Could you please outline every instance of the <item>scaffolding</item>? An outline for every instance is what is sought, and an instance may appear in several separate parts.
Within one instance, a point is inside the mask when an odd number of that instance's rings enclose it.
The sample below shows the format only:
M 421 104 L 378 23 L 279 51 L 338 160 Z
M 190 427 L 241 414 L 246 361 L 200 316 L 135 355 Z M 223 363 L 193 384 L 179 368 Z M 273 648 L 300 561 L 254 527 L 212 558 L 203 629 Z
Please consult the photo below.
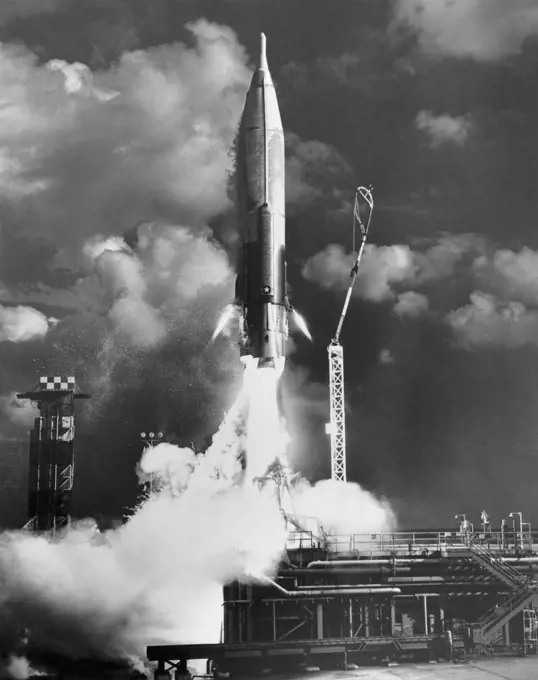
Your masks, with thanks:
M 326 430 L 331 439 L 331 478 L 336 481 L 347 481 L 346 462 L 345 402 L 344 375 L 344 357 L 343 348 L 340 342 L 340 337 L 357 276 L 367 238 L 374 206 L 373 188 L 358 187 L 355 196 L 353 215 L 353 242 L 354 262 L 350 274 L 350 280 L 342 311 L 338 323 L 336 332 L 328 347 L 329 365 L 330 411 L 330 421 L 327 425 Z M 360 212 L 360 197 L 366 202 L 369 212 L 366 224 L 363 223 Z M 361 233 L 359 249 L 355 257 L 355 235 L 357 224 Z
M 54 533 L 70 524 L 71 498 L 74 483 L 75 399 L 87 399 L 90 395 L 78 391 L 74 377 L 53 376 L 55 377 L 41 377 L 37 389 L 16 395 L 21 399 L 28 399 L 37 404 L 40 413 L 31 432 L 30 449 L 28 498 L 28 521 L 24 528 Z

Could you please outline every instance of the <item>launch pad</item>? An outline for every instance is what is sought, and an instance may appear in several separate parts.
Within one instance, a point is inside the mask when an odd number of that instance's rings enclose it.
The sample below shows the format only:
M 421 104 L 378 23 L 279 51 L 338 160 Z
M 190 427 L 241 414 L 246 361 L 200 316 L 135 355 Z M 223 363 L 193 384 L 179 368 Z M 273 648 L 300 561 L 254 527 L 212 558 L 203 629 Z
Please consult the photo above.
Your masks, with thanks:
M 503 530 L 478 533 L 472 531 L 404 532 L 385 534 L 330 536 L 322 544 L 308 532 L 291 532 L 285 554 L 274 580 L 249 584 L 235 583 L 224 588 L 223 634 L 221 644 L 160 646 L 147 647 L 148 660 L 157 662 L 159 674 L 185 667 L 190 659 L 208 659 L 209 668 L 238 675 L 265 672 L 291 672 L 312 667 L 324 669 L 345 669 L 370 662 L 449 659 L 506 652 L 525 654 L 536 652 L 538 585 L 534 578 L 538 570 L 538 535 L 532 532 L 508 538 Z

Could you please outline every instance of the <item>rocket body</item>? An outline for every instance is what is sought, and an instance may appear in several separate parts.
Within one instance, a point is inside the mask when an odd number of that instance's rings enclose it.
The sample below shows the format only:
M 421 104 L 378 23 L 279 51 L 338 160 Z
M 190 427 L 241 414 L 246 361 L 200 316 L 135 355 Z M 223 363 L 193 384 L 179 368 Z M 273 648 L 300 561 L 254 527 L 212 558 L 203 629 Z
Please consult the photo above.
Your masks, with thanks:
M 240 124 L 237 148 L 237 181 L 239 226 L 242 241 L 236 285 L 236 303 L 241 309 L 240 347 L 242 355 L 249 355 L 258 360 L 258 366 L 274 365 L 277 359 L 285 356 L 288 333 L 288 312 L 290 308 L 287 295 L 285 248 L 285 156 L 283 128 L 275 90 L 266 60 L 265 37 L 262 33 L 259 65 L 252 78 Z

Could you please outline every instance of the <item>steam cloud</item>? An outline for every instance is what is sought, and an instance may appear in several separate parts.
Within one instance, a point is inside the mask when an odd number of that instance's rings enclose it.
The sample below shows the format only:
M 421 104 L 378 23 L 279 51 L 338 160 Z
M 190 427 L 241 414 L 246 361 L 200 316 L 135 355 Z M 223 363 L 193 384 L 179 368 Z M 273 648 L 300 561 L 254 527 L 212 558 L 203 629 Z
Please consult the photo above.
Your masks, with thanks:
M 28 632 L 31 646 L 71 657 L 126 659 L 139 664 L 148 643 L 218 642 L 221 622 L 221 586 L 234 579 L 252 580 L 272 573 L 284 549 L 288 530 L 269 484 L 260 488 L 251 482 L 260 471 L 285 454 L 285 429 L 282 421 L 275 422 L 278 372 L 267 368 L 259 370 L 247 365 L 243 389 L 204 455 L 164 444 L 146 450 L 139 464 L 140 481 L 155 480 L 157 489 L 122 527 L 101 535 L 90 521 L 70 527 L 60 541 L 18 532 L 3 535 L 0 545 L 0 636 L 5 644 L 22 628 Z M 313 487 L 303 481 L 296 484 L 293 500 L 307 527 L 333 532 L 385 531 L 395 524 L 390 506 L 353 484 L 345 485 L 322 481 Z M 257 408 L 260 393 L 275 402 L 275 412 Z M 265 443 L 251 433 L 261 430 Z
M 200 20 L 188 26 L 196 42 L 194 50 L 178 44 L 125 54 L 110 70 L 92 74 L 84 65 L 56 61 L 43 65 L 23 47 L 0 45 L 0 78 L 5 98 L 13 104 L 1 109 L 2 204 L 25 216 L 23 223 L 2 224 L 9 257 L 40 260 L 43 246 L 53 254 L 44 280 L 30 272 L 26 281 L 4 281 L 1 290 L 0 340 L 13 344 L 25 341 L 32 355 L 40 350 L 49 370 L 78 370 L 94 393 L 93 409 L 119 388 L 139 396 L 141 372 L 153 370 L 165 387 L 173 386 L 182 396 L 169 407 L 176 411 L 211 392 L 213 411 L 219 403 L 215 388 L 233 389 L 235 351 L 221 345 L 218 364 L 202 355 L 219 312 L 231 297 L 230 264 L 206 222 L 228 209 L 226 178 L 228 155 L 250 77 L 246 55 L 232 30 Z M 274 568 L 285 545 L 286 529 L 273 495 L 241 481 L 257 475 L 285 446 L 288 438 L 278 411 L 275 391 L 279 376 L 265 374 L 266 386 L 248 380 L 205 455 L 163 444 L 145 452 L 138 469 L 141 480 L 157 479 L 158 492 L 146 500 L 122 527 L 100 534 L 92 522 L 78 522 L 58 541 L 16 531 L 0 537 L 0 638 L 7 650 L 21 629 L 28 629 L 30 644 L 71 657 L 130 658 L 135 661 L 152 642 L 218 641 L 221 615 L 221 584 L 235 578 L 251 579 Z M 290 195 L 300 207 L 325 197 L 322 177 L 311 173 L 320 155 L 340 175 L 345 162 L 330 146 L 291 138 Z M 393 522 L 386 504 L 352 486 L 345 492 L 353 523 L 378 532 Z M 334 504 L 337 499 L 329 484 L 321 488 L 298 484 L 297 500 L 308 513 L 323 498 Z M 13 401 L 10 375 L 1 411 L 12 420 L 32 415 Z M 14 655 L 11 672 L 30 673 L 22 658 Z M 32 305 L 61 311 L 59 324 Z M 339 529 L 338 516 L 323 517 L 326 526 Z M 38 11 L 37 2 L 21 2 L 30 14 Z M 270 398 L 271 410 L 261 409 L 262 395 Z M 188 348 L 183 354 L 169 351 L 172 344 Z M 42 2 L 41 12 L 55 7 L 58 2 Z M 204 399 L 195 402 L 205 421 Z
M 26 306 L 17 306 L 9 307 L 0 305 L 0 342 L 8 341 L 13 342 L 22 342 L 44 337 L 47 333 L 49 329 L 49 321 L 46 316 L 37 310 Z

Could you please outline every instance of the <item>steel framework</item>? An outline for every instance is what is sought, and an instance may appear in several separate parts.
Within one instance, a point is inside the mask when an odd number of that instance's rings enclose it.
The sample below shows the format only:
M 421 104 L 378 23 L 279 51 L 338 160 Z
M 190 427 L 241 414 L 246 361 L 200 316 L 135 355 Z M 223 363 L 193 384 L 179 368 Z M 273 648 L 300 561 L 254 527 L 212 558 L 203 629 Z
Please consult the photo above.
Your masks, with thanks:
M 54 536 L 55 532 L 70 523 L 70 503 L 74 480 L 74 466 L 75 400 L 90 396 L 77 391 L 74 377 L 57 377 L 41 377 L 38 388 L 32 391 L 16 395 L 18 398 L 30 400 L 37 403 L 40 413 L 31 432 L 29 479 L 28 521 L 24 528 L 40 531 L 50 531 Z
M 218 671 L 240 675 L 260 675 L 267 672 L 293 672 L 310 667 L 351 669 L 353 665 L 375 660 L 456 658 L 517 648 L 532 652 L 538 639 L 535 609 L 538 605 L 538 532 L 530 533 L 526 556 L 520 556 L 518 536 L 508 542 L 499 530 L 477 533 L 448 531 L 329 536 L 323 546 L 308 531 L 294 532 L 289 535 L 286 553 L 274 579 L 264 578 L 252 583 L 232 583 L 224 587 L 223 635 L 221 643 L 148 647 L 148 659 L 157 662 L 156 678 L 172 669 L 185 668 L 189 659 L 208 659 Z
M 344 372 L 344 357 L 343 348 L 340 342 L 340 337 L 361 261 L 370 225 L 374 204 L 372 187 L 358 187 L 355 196 L 353 215 L 353 249 L 355 254 L 355 232 L 358 224 L 361 234 L 361 239 L 359 249 L 354 260 L 350 275 L 350 282 L 335 335 L 328 346 L 329 366 L 330 410 L 330 421 L 326 428 L 331 440 L 331 478 L 336 481 L 347 481 L 346 462 L 345 403 Z M 366 224 L 363 223 L 360 213 L 360 197 L 366 202 L 369 212 Z

